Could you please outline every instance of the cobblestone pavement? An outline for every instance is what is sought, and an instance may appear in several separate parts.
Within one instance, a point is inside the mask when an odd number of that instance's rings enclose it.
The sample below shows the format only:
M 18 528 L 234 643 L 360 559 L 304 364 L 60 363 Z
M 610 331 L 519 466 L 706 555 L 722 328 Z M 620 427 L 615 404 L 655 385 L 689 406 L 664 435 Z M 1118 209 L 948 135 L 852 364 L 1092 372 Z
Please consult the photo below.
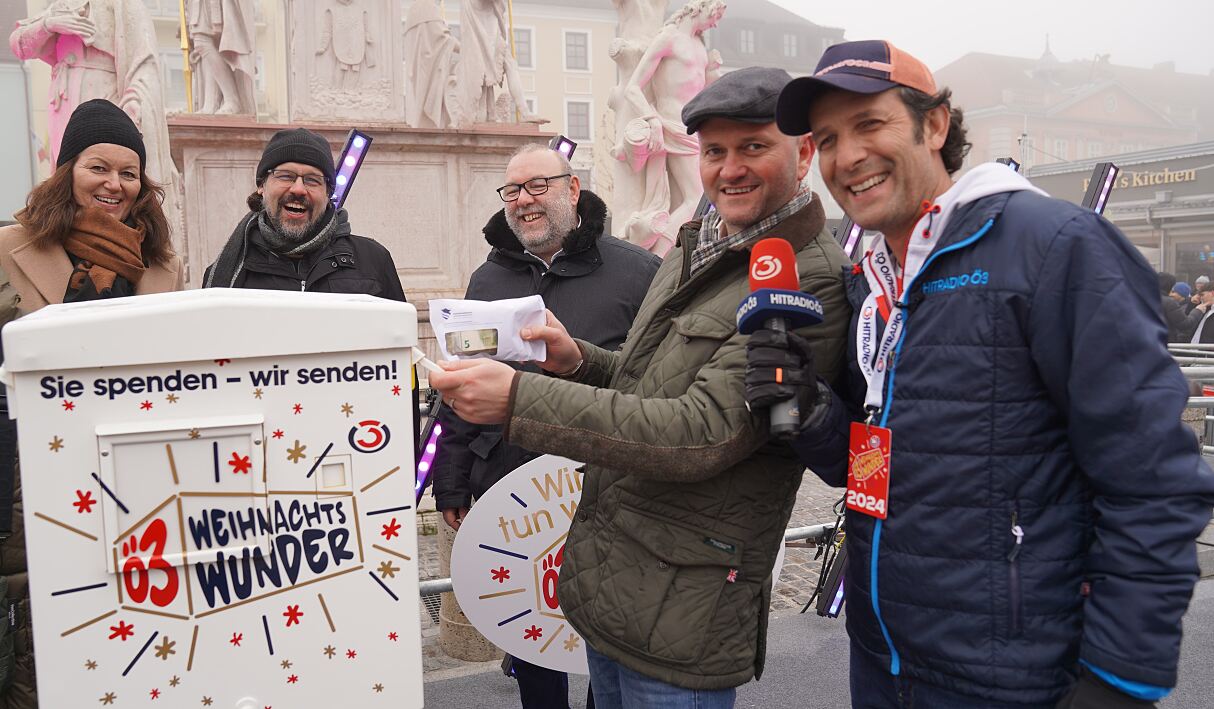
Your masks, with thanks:
M 772 612 L 799 609 L 808 601 L 818 578 L 820 562 L 814 560 L 816 548 L 788 547 L 786 553 L 784 565 L 772 599 Z M 444 653 L 438 643 L 437 598 L 433 598 L 431 607 L 424 598 L 419 610 L 421 617 L 424 673 L 434 676 L 455 675 L 483 670 L 486 663 L 471 663 L 451 658 Z M 797 500 L 788 527 L 808 526 L 835 522 L 833 506 L 841 496 L 841 491 L 828 487 L 815 476 L 807 472 L 799 490 Z M 434 510 L 434 498 L 428 494 L 418 506 L 419 518 L 419 573 L 422 580 L 440 578 L 437 526 L 442 519 Z

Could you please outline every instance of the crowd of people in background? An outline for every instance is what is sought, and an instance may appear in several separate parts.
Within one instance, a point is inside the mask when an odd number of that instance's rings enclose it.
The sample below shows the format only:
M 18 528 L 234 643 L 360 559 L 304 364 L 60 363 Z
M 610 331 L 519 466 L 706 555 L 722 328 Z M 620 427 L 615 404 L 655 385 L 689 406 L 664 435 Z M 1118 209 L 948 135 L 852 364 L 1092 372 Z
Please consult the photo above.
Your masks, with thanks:
M 1194 281 L 1192 287 L 1188 282 L 1179 280 L 1171 273 L 1162 272 L 1158 274 L 1163 316 L 1168 328 L 1168 343 L 1192 343 L 1205 344 L 1214 343 L 1214 325 L 1210 317 L 1212 310 L 1211 305 L 1214 301 L 1214 285 L 1208 275 L 1199 275 Z

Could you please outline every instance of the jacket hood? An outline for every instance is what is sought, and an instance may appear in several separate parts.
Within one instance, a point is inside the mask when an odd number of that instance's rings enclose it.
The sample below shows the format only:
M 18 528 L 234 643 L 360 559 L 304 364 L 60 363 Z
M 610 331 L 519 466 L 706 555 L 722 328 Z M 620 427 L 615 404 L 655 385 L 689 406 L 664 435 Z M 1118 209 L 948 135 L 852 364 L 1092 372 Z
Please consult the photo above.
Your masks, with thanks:
M 999 163 L 984 163 L 973 168 L 962 177 L 948 190 L 934 200 L 942 207 L 941 213 L 934 221 L 933 229 L 941 232 L 946 231 L 949 220 L 958 209 L 991 195 L 1024 191 L 1029 191 L 1048 196 L 1044 191 L 1033 185 L 1024 177 L 1017 172 Z
M 604 202 L 590 190 L 582 189 L 580 193 L 577 208 L 580 224 L 566 236 L 561 249 L 567 254 L 578 253 L 591 247 L 604 232 L 607 214 L 607 208 Z M 525 250 L 515 234 L 507 224 L 504 207 L 493 215 L 483 229 L 486 240 L 491 246 L 504 251 L 522 254 Z

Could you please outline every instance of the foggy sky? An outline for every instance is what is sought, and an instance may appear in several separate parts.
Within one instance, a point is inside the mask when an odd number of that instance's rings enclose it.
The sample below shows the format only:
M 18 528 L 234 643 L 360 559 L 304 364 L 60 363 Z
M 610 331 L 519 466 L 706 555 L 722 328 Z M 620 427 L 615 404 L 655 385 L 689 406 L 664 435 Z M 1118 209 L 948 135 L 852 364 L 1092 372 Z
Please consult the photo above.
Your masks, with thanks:
M 775 0 L 771 1 L 820 25 L 844 28 L 846 40 L 886 39 L 924 61 L 934 71 L 971 51 L 1035 58 L 1042 54 L 1048 32 L 1051 50 L 1063 62 L 1109 53 L 1112 64 L 1145 67 L 1172 60 L 1180 72 L 1207 74 L 1214 70 L 1214 0 L 1012 0 L 1003 2 L 948 0 Z

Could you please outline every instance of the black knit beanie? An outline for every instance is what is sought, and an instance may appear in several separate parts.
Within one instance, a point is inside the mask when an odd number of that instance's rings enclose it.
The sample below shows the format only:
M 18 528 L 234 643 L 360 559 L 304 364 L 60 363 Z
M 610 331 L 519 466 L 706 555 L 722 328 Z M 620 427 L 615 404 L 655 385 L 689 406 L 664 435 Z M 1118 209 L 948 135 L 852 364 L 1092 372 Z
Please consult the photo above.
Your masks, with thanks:
M 132 120 L 122 109 L 105 99 L 93 99 L 79 104 L 70 117 L 63 134 L 56 163 L 56 168 L 72 161 L 88 147 L 98 144 L 116 144 L 130 149 L 138 155 L 141 171 L 145 167 L 146 153 L 142 136 Z
M 329 144 L 323 136 L 303 128 L 281 130 L 274 134 L 267 144 L 257 167 L 257 179 L 259 183 L 269 171 L 284 163 L 293 162 L 309 165 L 318 169 L 324 174 L 329 192 L 332 192 L 335 181 L 335 164 Z

